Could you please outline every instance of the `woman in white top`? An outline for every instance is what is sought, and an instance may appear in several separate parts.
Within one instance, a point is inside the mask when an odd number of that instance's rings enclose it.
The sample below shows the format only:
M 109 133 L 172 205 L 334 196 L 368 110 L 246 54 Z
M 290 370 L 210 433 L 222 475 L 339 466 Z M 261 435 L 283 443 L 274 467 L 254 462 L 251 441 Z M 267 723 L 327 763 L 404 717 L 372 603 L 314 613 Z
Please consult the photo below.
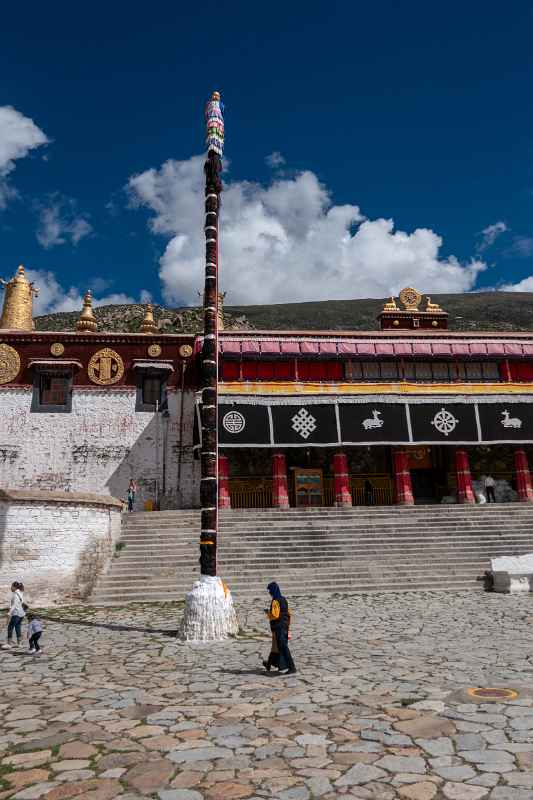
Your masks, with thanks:
M 17 646 L 21 646 L 22 632 L 21 628 L 27 606 L 25 605 L 23 592 L 24 588 L 23 584 L 19 582 L 14 582 L 11 587 L 11 592 L 10 605 L 8 615 L 7 646 L 12 648 L 12 644 L 13 631 L 15 631 L 17 638 Z

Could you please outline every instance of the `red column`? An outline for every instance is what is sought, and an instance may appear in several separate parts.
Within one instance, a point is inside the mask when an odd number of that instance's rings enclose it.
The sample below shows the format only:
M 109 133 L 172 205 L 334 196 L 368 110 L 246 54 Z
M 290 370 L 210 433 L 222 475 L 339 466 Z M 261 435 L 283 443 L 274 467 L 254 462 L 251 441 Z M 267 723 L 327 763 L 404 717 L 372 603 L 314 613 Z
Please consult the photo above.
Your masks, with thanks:
M 222 454 L 219 454 L 218 459 L 218 508 L 231 508 L 231 502 L 229 488 L 229 462 L 228 457 Z
M 284 453 L 273 453 L 273 475 L 272 498 L 272 503 L 273 507 L 284 508 L 289 508 L 288 486 L 286 460 Z
M 408 456 L 406 451 L 402 450 L 394 450 L 393 455 L 394 472 L 396 496 L 396 503 L 402 505 L 414 505 L 414 500 L 410 472 L 408 462 Z
M 523 502 L 533 502 L 533 490 L 530 472 L 526 452 L 522 449 L 518 449 L 514 453 L 518 499 Z
M 352 498 L 350 490 L 350 485 L 347 456 L 343 453 L 336 453 L 333 457 L 333 468 L 335 496 L 335 505 L 341 507 L 352 506 Z
M 472 480 L 470 470 L 468 454 L 466 450 L 462 449 L 457 449 L 455 453 L 456 471 L 457 495 L 457 502 L 460 504 L 475 504 L 475 497 L 472 484 Z

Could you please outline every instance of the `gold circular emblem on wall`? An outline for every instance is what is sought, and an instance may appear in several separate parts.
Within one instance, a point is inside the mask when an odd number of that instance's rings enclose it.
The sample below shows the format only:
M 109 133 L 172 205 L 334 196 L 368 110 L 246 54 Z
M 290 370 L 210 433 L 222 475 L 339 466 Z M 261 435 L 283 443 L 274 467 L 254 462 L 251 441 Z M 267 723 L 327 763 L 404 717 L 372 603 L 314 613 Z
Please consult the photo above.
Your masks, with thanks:
M 116 352 L 109 348 L 105 348 L 94 353 L 89 362 L 87 370 L 90 380 L 94 383 L 101 385 L 111 385 L 118 382 L 124 376 L 124 365 L 121 356 Z
M 19 372 L 21 364 L 18 352 L 13 348 L 6 344 L 2 343 L 0 346 L 0 384 L 5 384 L 15 379 Z
M 65 348 L 63 344 L 59 342 L 56 342 L 51 345 L 50 350 L 51 354 L 55 356 L 60 356 L 64 354 L 65 350 Z
M 417 310 L 420 304 L 422 299 L 422 295 L 415 289 L 411 287 L 407 287 L 402 289 L 399 295 L 400 302 L 403 304 L 406 310 Z
M 158 344 L 152 344 L 147 348 L 147 352 L 150 357 L 158 357 L 162 354 L 162 349 L 160 345 Z
M 193 348 L 189 345 L 185 344 L 179 347 L 179 355 L 184 358 L 187 358 L 191 356 L 193 352 Z

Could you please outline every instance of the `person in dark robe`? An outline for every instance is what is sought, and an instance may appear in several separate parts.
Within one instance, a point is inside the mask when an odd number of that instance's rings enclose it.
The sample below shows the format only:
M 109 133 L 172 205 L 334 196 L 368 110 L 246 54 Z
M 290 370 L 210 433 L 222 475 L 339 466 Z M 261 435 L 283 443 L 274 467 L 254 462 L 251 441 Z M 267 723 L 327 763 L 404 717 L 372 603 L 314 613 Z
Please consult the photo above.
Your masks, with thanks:
M 366 478 L 364 485 L 365 505 L 374 505 L 374 491 L 372 483 Z
M 273 638 L 271 652 L 267 661 L 263 663 L 268 672 L 272 666 L 278 666 L 279 674 L 296 674 L 296 668 L 288 646 L 288 642 L 291 613 L 286 599 L 282 594 L 277 583 L 273 582 L 266 586 L 271 598 L 270 608 L 265 610 L 269 620 Z

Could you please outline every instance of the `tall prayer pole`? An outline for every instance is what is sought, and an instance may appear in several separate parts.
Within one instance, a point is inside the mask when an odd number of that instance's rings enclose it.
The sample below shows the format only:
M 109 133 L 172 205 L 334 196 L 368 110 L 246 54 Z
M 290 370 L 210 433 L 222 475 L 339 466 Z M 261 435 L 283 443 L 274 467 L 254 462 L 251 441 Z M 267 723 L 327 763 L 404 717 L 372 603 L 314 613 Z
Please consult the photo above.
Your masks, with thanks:
M 201 414 L 201 479 L 200 490 L 201 512 L 200 551 L 200 579 L 186 597 L 186 604 L 180 634 L 186 640 L 199 641 L 218 640 L 237 632 L 238 626 L 230 591 L 217 575 L 218 493 L 218 400 L 217 392 L 218 376 L 218 242 L 220 197 L 222 186 L 220 177 L 224 142 L 224 126 L 219 93 L 214 91 L 205 109 L 207 157 L 204 167 L 205 179 L 205 243 L 206 251 L 204 301 L 204 334 L 201 358 L 202 389 Z
M 201 514 L 200 563 L 202 575 L 217 576 L 218 495 L 217 423 L 218 339 L 218 236 L 220 196 L 222 189 L 220 175 L 222 167 L 221 159 L 224 141 L 224 127 L 219 92 L 214 92 L 206 107 L 206 132 L 207 158 L 204 166 L 205 180 L 205 251 L 204 322 L 204 337 L 201 358 L 202 392 L 201 417 L 202 438 L 201 459 L 201 481 L 200 496 L 202 509 Z

